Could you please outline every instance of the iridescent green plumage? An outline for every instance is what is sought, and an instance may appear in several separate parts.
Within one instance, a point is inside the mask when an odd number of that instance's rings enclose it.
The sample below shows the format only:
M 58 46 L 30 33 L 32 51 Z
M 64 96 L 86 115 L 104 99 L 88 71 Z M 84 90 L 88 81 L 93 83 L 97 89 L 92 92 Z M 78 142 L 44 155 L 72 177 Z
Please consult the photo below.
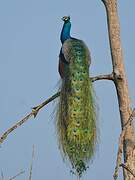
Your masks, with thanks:
M 96 138 L 96 119 L 94 102 L 93 93 L 92 83 L 89 77 L 90 54 L 88 49 L 84 42 L 78 39 L 70 38 L 64 42 L 61 50 L 63 54 L 66 61 L 68 61 L 64 65 L 62 82 L 60 98 L 59 103 L 57 122 L 57 130 L 59 138 L 59 144 L 62 151 L 65 157 L 71 162 L 72 166 L 76 171 L 79 176 L 81 176 L 83 172 L 87 169 L 87 164 L 94 154 Z M 63 58 L 60 54 L 60 60 Z

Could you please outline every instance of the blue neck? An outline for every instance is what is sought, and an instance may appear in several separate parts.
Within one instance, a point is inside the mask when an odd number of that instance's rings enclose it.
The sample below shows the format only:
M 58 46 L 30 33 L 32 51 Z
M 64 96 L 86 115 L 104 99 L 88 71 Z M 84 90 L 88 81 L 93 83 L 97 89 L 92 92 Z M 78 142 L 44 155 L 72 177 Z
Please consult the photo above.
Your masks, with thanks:
M 70 34 L 71 24 L 69 20 L 68 22 L 64 22 L 63 28 L 62 29 L 60 38 L 62 43 L 63 44 L 65 40 L 69 39 L 70 38 L 71 38 Z

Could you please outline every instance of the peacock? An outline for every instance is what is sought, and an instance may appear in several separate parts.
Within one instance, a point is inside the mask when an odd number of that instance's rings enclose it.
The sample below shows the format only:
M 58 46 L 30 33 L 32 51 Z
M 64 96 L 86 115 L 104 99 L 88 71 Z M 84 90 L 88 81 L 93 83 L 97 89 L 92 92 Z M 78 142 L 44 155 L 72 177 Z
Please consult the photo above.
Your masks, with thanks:
M 57 130 L 59 146 L 62 153 L 63 157 L 71 163 L 73 172 L 77 174 L 80 178 L 83 173 L 87 170 L 89 161 L 93 158 L 94 155 L 97 136 L 96 127 L 96 114 L 94 97 L 92 83 L 89 76 L 89 68 L 91 61 L 90 53 L 85 43 L 81 40 L 74 38 L 70 36 L 71 22 L 69 16 L 65 16 L 61 19 L 65 22 L 64 23 L 61 33 L 60 38 L 62 45 L 59 56 L 59 63 L 58 70 L 62 80 L 60 90 L 60 96 L 58 105 L 57 116 Z

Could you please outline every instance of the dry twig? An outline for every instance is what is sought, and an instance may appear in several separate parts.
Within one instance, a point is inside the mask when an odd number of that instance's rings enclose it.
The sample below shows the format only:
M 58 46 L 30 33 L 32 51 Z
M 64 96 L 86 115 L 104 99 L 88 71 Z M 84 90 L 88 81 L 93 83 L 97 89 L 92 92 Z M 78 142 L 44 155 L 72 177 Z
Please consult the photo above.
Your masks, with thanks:
M 29 180 L 32 180 L 32 176 L 33 164 L 35 153 L 35 149 L 33 144 L 32 157 L 32 159 L 30 167 L 29 176 Z
M 25 171 L 20 171 L 19 173 L 14 176 L 9 178 L 9 180 L 12 180 L 21 175 L 25 173 Z
M 0 144 L 2 144 L 5 139 L 6 139 L 9 134 L 17 128 L 21 126 L 23 124 L 29 119 L 33 116 L 34 116 L 34 119 L 41 108 L 42 108 L 50 102 L 52 101 L 60 95 L 60 92 L 58 92 L 52 96 L 45 101 L 39 105 L 31 109 L 33 110 L 27 115 L 16 123 L 14 124 L 16 125 L 14 125 L 4 132 L 0 137 Z

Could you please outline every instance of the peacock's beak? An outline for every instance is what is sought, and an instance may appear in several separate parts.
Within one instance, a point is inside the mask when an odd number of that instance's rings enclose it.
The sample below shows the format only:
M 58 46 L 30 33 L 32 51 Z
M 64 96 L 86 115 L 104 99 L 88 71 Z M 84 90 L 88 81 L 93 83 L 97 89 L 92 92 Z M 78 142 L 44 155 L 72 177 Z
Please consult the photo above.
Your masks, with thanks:
M 64 21 L 64 17 L 60 18 Z

